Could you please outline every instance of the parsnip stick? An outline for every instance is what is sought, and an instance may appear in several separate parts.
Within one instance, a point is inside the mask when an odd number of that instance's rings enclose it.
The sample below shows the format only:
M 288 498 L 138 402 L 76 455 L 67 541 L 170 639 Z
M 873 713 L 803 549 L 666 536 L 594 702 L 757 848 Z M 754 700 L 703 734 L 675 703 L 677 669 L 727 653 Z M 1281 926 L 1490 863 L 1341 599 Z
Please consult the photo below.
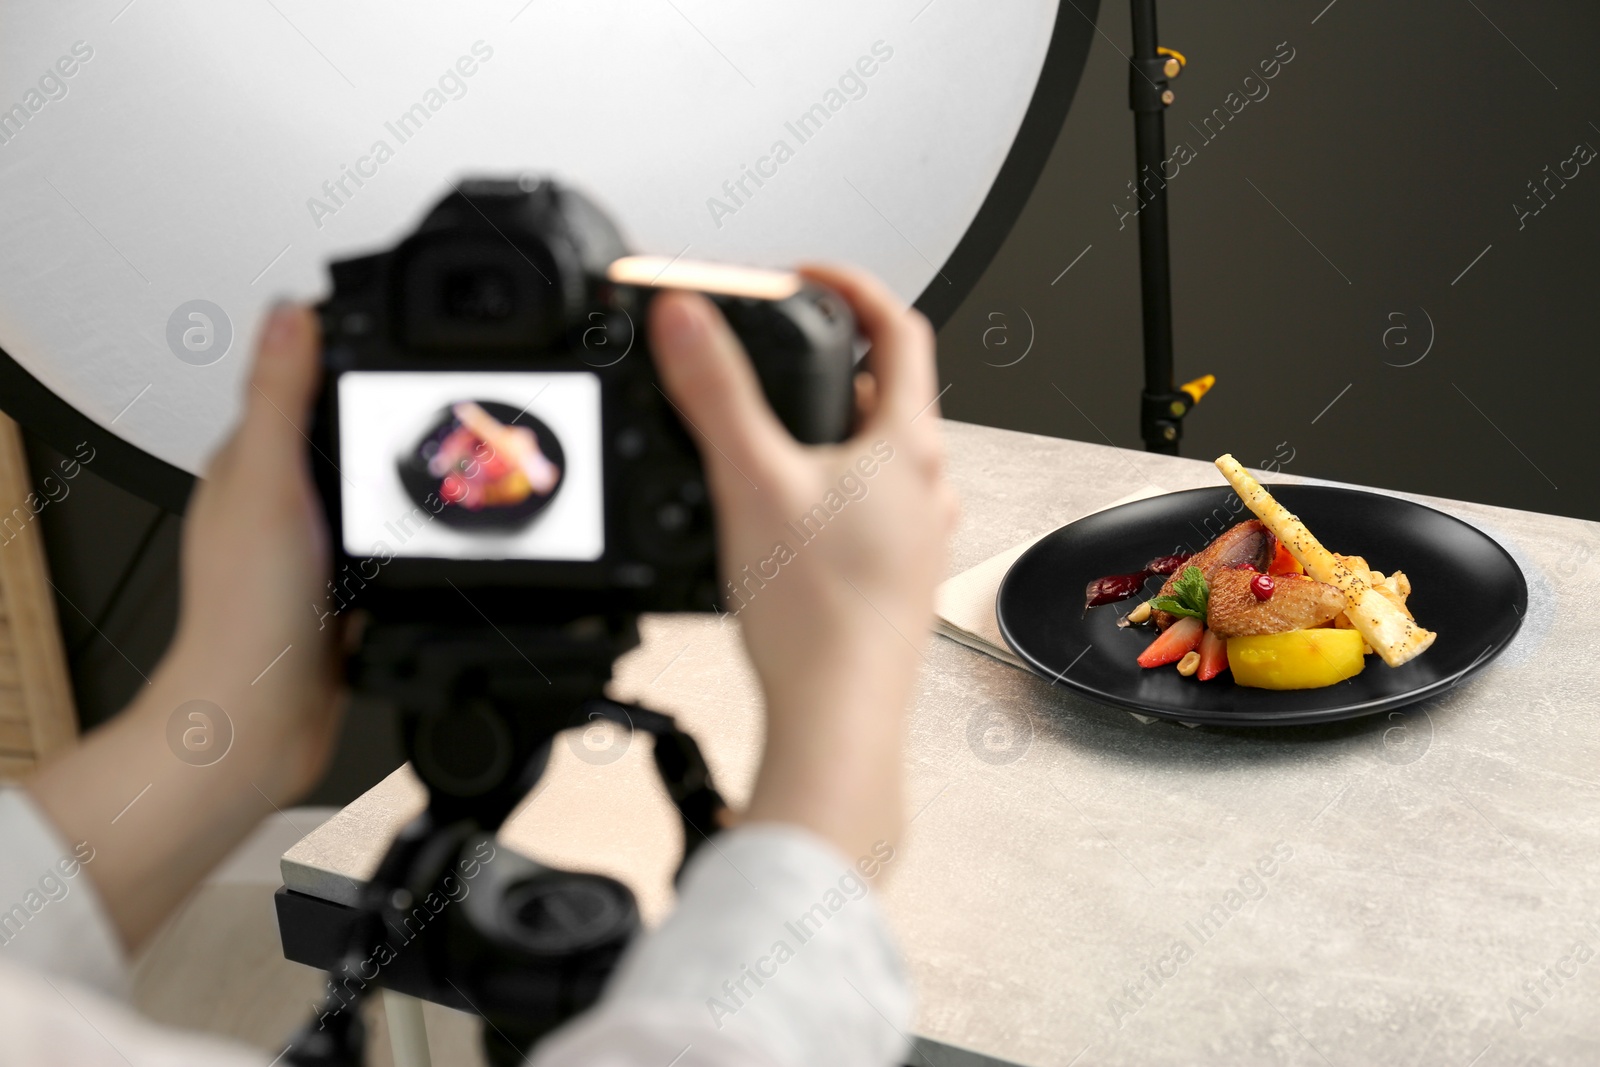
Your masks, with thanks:
M 1437 635 L 1416 624 L 1408 615 L 1368 583 L 1365 571 L 1353 568 L 1328 550 L 1312 535 L 1302 522 L 1275 499 L 1229 454 L 1216 459 L 1216 464 L 1243 501 L 1314 579 L 1333 585 L 1345 594 L 1348 602 L 1346 616 L 1389 667 L 1400 666 L 1429 647 Z

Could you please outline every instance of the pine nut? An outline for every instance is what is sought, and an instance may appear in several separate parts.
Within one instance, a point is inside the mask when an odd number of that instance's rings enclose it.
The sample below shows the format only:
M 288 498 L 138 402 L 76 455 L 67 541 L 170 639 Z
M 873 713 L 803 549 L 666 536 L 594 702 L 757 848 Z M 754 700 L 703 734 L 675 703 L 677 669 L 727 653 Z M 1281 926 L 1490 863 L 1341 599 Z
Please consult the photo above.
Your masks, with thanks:
M 1178 661 L 1177 669 L 1181 676 L 1188 677 L 1194 675 L 1198 669 L 1200 662 L 1199 652 L 1189 651 Z

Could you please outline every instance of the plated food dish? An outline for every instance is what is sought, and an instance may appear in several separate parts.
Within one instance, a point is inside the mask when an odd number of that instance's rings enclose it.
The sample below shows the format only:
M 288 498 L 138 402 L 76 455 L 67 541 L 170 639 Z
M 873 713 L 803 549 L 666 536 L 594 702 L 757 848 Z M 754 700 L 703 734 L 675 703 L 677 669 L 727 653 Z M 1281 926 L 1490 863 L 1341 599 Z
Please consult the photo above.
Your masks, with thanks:
M 564 473 L 564 454 L 558 439 L 540 419 L 502 403 L 467 399 L 444 407 L 419 441 L 398 459 L 398 473 L 409 496 L 441 521 L 457 528 L 508 531 L 522 528 L 550 502 L 559 489 Z
M 1206 682 L 1227 673 L 1236 684 L 1267 689 L 1307 689 L 1334 685 L 1363 671 L 1366 657 L 1376 652 L 1389 667 L 1401 667 L 1431 646 L 1437 635 L 1418 624 L 1406 603 L 1411 591 L 1410 579 L 1400 569 L 1388 574 L 1370 568 L 1364 557 L 1333 553 L 1228 454 L 1215 462 L 1255 518 L 1231 526 L 1193 555 L 1172 554 L 1147 564 L 1144 573 L 1169 575 L 1156 596 L 1143 601 L 1118 624 L 1153 627 L 1158 636 L 1136 659 L 1143 669 L 1175 664 L 1180 675 Z M 1095 579 L 1086 586 L 1086 609 L 1122 601 L 1143 587 L 1136 573 Z
M 1019 657 L 1044 677 L 1110 704 L 1178 721 L 1243 724 L 1319 722 L 1385 711 L 1436 695 L 1482 667 L 1512 639 L 1527 608 L 1527 587 L 1519 567 L 1496 542 L 1469 524 L 1412 501 L 1356 490 L 1317 486 L 1262 486 L 1228 456 L 1217 463 L 1231 484 L 1141 500 L 1086 517 L 1044 537 L 1017 560 L 1002 584 L 995 609 L 1002 634 Z M 1342 556 L 1325 545 L 1363 554 Z

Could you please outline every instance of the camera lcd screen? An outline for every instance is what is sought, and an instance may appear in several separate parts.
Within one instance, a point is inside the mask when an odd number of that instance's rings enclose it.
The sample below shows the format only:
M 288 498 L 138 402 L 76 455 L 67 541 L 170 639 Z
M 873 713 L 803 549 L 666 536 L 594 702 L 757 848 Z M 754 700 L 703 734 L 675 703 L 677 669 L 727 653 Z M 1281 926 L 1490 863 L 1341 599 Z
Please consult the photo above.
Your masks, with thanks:
M 351 557 L 595 561 L 605 552 L 600 385 L 597 375 L 585 372 L 458 372 L 352 371 L 339 376 L 337 399 L 343 546 Z

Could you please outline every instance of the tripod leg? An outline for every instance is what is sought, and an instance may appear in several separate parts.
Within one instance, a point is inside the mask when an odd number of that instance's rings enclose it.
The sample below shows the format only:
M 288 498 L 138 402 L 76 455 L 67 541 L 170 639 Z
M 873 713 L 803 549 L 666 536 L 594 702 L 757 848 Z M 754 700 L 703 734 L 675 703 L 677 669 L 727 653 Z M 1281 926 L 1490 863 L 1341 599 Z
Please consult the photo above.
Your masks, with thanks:
M 384 988 L 382 998 L 391 1045 L 394 1067 L 431 1067 L 431 1060 L 421 1000 Z

